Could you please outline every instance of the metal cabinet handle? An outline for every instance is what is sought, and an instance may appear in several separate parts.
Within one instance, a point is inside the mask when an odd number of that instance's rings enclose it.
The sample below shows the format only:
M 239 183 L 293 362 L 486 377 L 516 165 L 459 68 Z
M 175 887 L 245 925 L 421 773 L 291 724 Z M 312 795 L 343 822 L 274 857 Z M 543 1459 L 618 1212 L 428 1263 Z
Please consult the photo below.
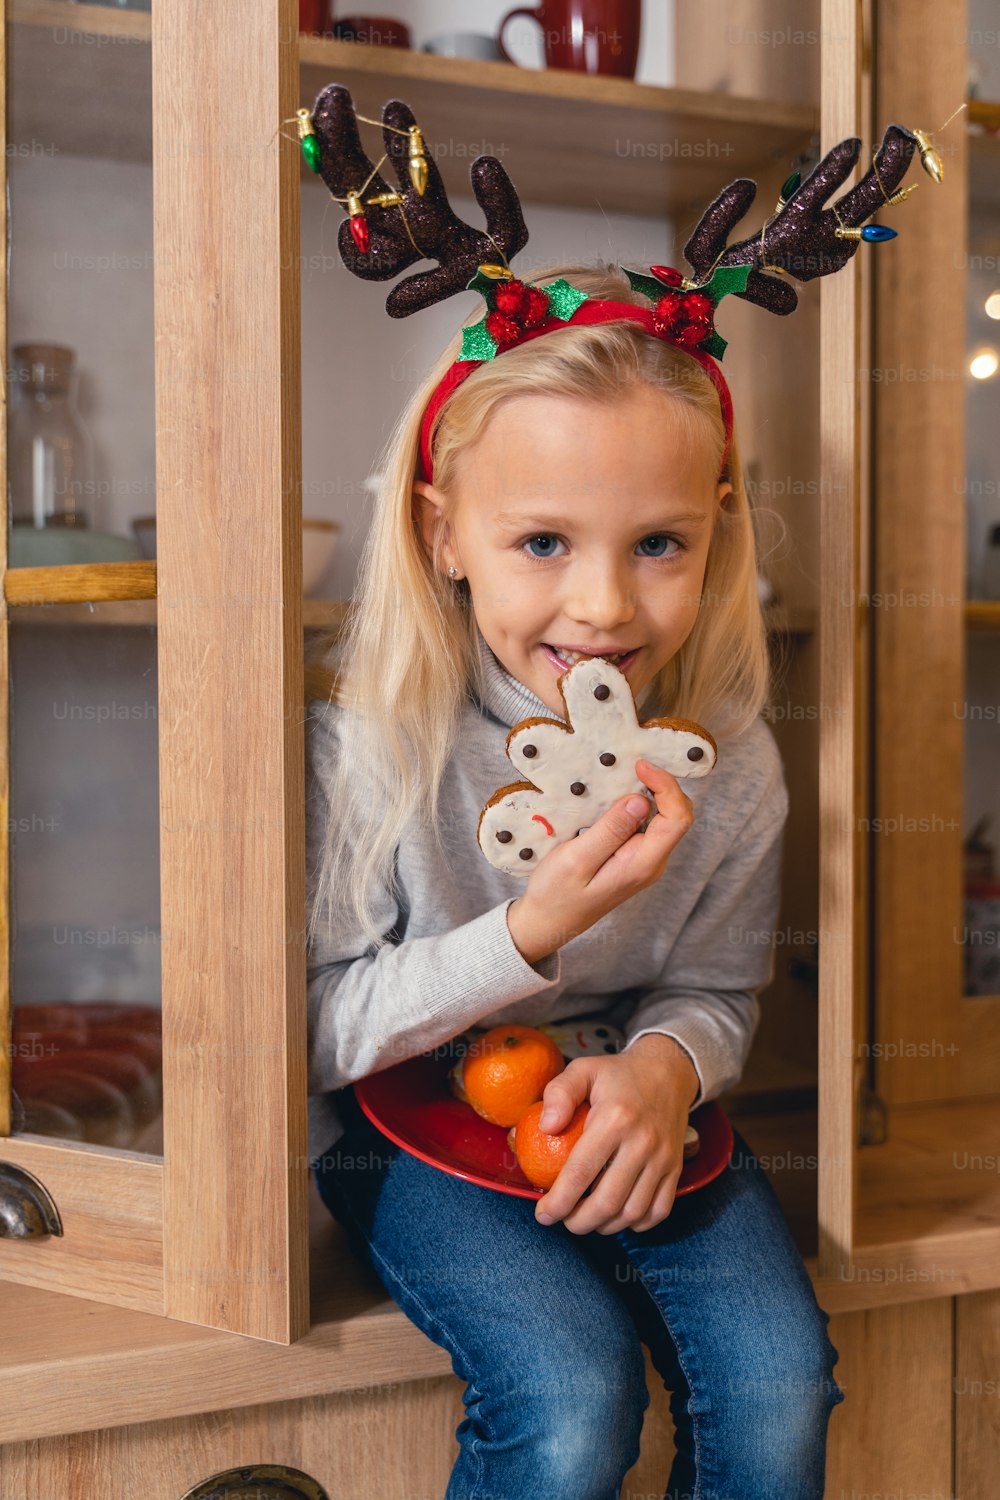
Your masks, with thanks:
M 326 1490 L 309 1476 L 300 1470 L 283 1465 L 265 1465 L 229 1469 L 214 1475 L 185 1493 L 181 1500 L 329 1500 Z
M 28 1171 L 12 1163 L 0 1161 L 0 1238 L 21 1239 L 41 1238 L 51 1235 L 63 1236 L 61 1220 L 55 1203 L 45 1186 Z

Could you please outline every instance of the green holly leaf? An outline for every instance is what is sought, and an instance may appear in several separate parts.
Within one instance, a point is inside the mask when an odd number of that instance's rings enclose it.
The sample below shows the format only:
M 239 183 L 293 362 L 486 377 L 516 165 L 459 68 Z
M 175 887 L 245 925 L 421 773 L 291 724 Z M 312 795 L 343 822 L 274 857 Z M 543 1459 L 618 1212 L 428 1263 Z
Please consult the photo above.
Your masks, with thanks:
M 716 306 L 726 294 L 744 292 L 752 266 L 747 265 L 718 267 L 707 284 L 698 289 L 708 295 Z
M 632 288 L 654 301 L 658 301 L 670 289 L 662 282 L 654 277 L 634 272 L 623 266 L 623 268 Z
M 466 289 L 480 292 L 485 299 L 489 308 L 493 310 L 493 298 L 498 282 L 495 278 L 488 277 L 478 268 L 476 273 L 467 285 Z
M 456 362 L 491 360 L 495 357 L 498 345 L 486 327 L 485 318 L 478 323 L 464 328 L 462 348 Z
M 701 349 L 718 360 L 722 360 L 727 343 L 714 329 L 708 338 L 701 344 Z
M 562 321 L 568 321 L 582 303 L 588 299 L 588 294 L 574 287 L 562 278 L 560 278 L 541 289 L 547 294 L 550 314 Z

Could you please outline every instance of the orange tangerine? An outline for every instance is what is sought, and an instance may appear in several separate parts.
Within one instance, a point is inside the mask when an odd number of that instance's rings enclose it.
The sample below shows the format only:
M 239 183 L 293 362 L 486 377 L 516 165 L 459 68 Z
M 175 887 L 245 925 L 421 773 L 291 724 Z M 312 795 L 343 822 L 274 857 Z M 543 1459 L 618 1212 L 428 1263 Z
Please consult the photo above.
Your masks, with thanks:
M 534 1186 L 548 1190 L 552 1187 L 570 1152 L 582 1134 L 591 1105 L 586 1100 L 578 1106 L 570 1123 L 563 1132 L 550 1133 L 540 1129 L 539 1123 L 544 1101 L 538 1101 L 530 1106 L 521 1116 L 516 1125 L 508 1133 L 508 1143 L 515 1153 L 522 1172 Z
M 453 1091 L 488 1122 L 503 1126 L 514 1126 L 529 1105 L 540 1099 L 548 1082 L 565 1068 L 566 1062 L 556 1043 L 545 1033 L 527 1026 L 512 1024 L 493 1028 L 471 1042 L 465 1055 L 451 1068 L 449 1076 Z

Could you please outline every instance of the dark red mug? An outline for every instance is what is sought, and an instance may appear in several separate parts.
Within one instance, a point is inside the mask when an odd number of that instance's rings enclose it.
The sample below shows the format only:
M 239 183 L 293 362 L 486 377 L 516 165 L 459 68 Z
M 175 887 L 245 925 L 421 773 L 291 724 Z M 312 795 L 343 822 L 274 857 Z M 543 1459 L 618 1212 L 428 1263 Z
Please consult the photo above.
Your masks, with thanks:
M 507 62 L 514 62 L 504 44 L 504 31 L 514 18 L 522 16 L 534 20 L 542 28 L 546 66 L 597 74 L 634 78 L 640 41 L 641 0 L 544 0 L 534 8 L 519 8 L 509 11 L 500 22 L 497 37 L 499 49 Z

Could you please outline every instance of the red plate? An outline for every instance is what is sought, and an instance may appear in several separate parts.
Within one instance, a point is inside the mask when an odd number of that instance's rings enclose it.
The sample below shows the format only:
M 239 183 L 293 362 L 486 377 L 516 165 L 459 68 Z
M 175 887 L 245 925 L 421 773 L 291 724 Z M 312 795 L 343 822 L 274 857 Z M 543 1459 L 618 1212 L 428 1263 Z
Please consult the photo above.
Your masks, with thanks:
M 447 1077 L 453 1056 L 425 1053 L 354 1083 L 354 1093 L 364 1113 L 385 1136 L 419 1159 L 454 1176 L 495 1190 L 538 1200 L 543 1193 L 526 1179 L 507 1143 L 507 1128 L 486 1123 L 471 1107 L 452 1095 Z M 713 1100 L 692 1112 L 690 1122 L 700 1134 L 700 1151 L 684 1164 L 675 1194 L 682 1195 L 706 1185 L 721 1173 L 730 1160 L 734 1142 L 732 1127 L 724 1112 Z

